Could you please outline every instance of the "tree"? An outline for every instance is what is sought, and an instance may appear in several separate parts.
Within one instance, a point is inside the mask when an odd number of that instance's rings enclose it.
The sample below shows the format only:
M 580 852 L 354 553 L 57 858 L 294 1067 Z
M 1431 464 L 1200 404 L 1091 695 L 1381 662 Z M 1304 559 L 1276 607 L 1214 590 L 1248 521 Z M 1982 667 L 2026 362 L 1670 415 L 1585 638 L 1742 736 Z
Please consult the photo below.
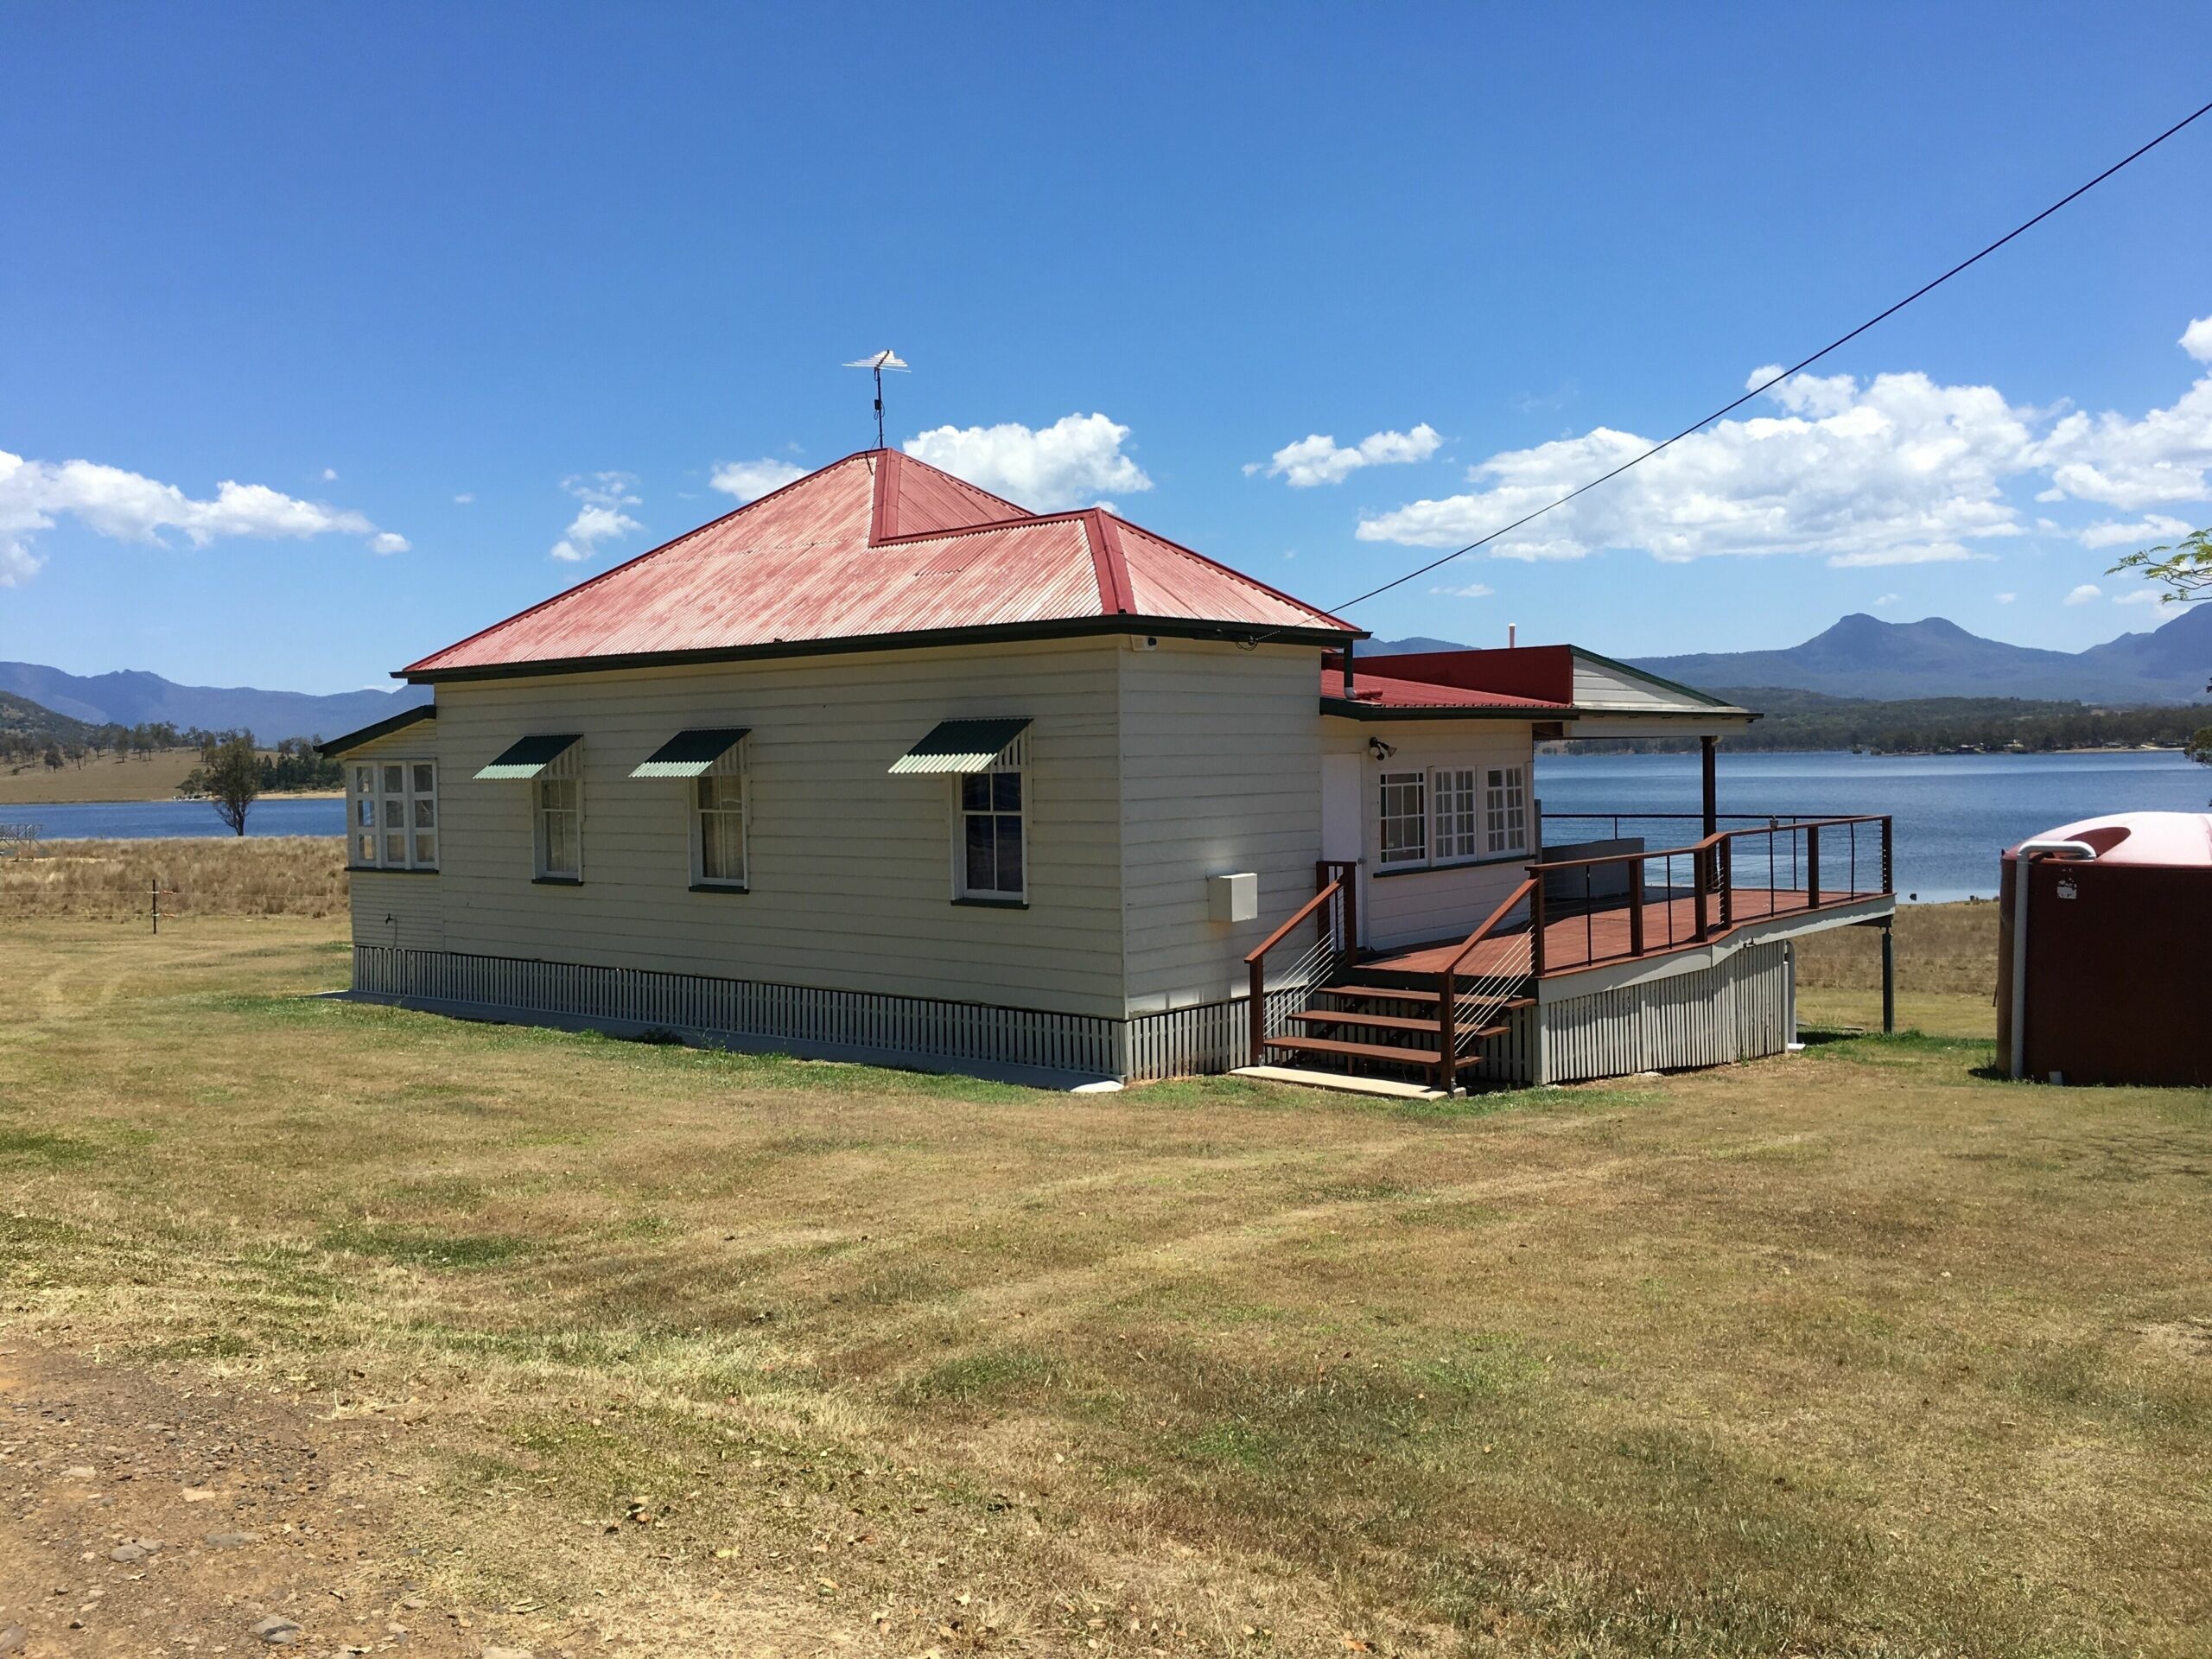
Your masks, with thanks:
M 2109 575 L 2138 570 L 2154 582 L 2164 584 L 2170 591 L 2161 595 L 2161 603 L 2188 603 L 2212 596 L 2212 526 L 2196 531 L 2175 543 L 2141 550 L 2127 555 L 2108 570 Z
M 250 734 L 233 734 L 207 752 L 208 758 L 198 773 L 198 781 L 224 823 L 238 836 L 245 836 L 247 814 L 261 791 L 262 767 Z

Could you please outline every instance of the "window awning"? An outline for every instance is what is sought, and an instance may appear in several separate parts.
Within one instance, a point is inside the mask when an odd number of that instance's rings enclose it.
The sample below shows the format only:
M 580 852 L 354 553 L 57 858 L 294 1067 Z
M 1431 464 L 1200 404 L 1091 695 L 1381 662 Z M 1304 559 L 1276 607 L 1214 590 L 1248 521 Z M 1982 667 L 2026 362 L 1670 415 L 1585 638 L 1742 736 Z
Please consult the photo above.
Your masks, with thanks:
M 538 778 L 547 767 L 581 740 L 581 734 L 534 734 L 518 740 L 474 775 L 478 780 L 529 779 Z
M 680 730 L 630 772 L 632 779 L 690 779 L 702 776 L 748 734 L 749 728 L 702 728 Z
M 966 773 L 987 771 L 1032 723 L 1028 717 L 949 720 L 938 724 L 888 770 L 891 774 L 937 773 Z

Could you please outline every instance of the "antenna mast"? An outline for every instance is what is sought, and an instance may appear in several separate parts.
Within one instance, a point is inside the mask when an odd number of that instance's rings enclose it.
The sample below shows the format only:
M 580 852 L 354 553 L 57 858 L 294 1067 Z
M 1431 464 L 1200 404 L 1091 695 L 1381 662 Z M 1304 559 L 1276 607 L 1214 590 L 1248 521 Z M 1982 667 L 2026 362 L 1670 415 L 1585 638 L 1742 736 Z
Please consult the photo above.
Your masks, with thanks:
M 882 395 L 882 375 L 887 369 L 895 372 L 909 372 L 909 366 L 893 351 L 887 349 L 862 359 L 846 363 L 843 367 L 872 370 L 874 387 L 874 410 L 878 434 L 877 449 L 884 448 L 884 409 Z

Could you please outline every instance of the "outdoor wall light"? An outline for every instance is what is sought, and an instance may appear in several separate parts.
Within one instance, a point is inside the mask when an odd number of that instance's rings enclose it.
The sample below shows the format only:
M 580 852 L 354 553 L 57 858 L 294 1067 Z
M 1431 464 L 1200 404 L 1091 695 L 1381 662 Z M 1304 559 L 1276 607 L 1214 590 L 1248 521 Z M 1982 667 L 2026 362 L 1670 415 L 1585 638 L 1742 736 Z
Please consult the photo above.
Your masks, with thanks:
M 1371 755 L 1378 761 L 1388 761 L 1396 752 L 1395 747 L 1378 737 L 1370 737 L 1367 746 Z

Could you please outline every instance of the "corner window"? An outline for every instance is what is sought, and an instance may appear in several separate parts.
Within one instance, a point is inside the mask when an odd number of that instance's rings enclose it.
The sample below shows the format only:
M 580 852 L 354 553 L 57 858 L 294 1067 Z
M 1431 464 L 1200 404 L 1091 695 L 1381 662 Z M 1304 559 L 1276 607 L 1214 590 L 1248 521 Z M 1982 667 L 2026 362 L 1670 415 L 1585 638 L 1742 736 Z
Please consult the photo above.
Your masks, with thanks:
M 694 885 L 741 888 L 747 885 L 746 839 L 746 792 L 739 748 L 732 747 L 717 759 L 706 772 L 690 781 L 693 876 Z
M 1481 800 L 1478 786 L 1478 772 L 1473 768 L 1435 768 L 1431 774 L 1431 797 L 1433 814 L 1434 857 L 1439 862 L 1476 859 L 1483 854 Z
M 546 765 L 532 783 L 536 873 L 540 879 L 581 880 L 581 790 L 580 744 L 571 744 L 556 758 Z
M 1427 858 L 1427 775 L 1420 772 L 1387 772 L 1380 774 L 1380 863 L 1385 867 L 1423 863 Z
M 1487 853 L 1497 856 L 1527 851 L 1526 775 L 1522 766 L 1486 768 L 1484 785 L 1484 847 Z
M 1003 757 L 988 771 L 959 776 L 959 823 L 957 850 L 957 893 L 963 898 L 1018 901 L 1026 899 L 1025 769 Z
M 439 813 L 435 762 L 427 759 L 358 761 L 348 766 L 348 864 L 354 868 L 435 870 L 438 866 Z

